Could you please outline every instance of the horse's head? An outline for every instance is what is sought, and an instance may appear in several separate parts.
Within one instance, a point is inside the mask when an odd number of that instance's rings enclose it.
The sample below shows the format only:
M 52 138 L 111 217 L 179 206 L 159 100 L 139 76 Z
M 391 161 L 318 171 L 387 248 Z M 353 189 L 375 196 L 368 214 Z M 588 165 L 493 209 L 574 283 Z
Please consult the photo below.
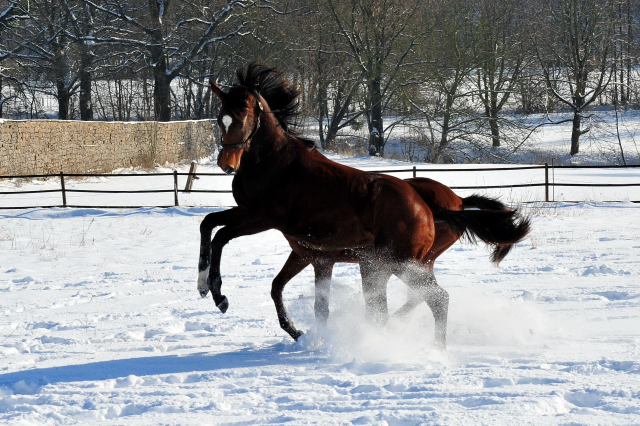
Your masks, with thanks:
M 224 93 L 213 79 L 210 81 L 213 92 L 222 102 L 217 121 L 222 135 L 221 147 L 217 162 L 219 167 L 227 174 L 232 174 L 239 168 L 242 155 L 250 146 L 252 140 L 259 128 L 262 114 L 264 110 L 260 95 L 256 92 L 252 92 L 243 87 L 234 87 L 230 93 Z
M 221 150 L 218 159 L 218 165 L 227 173 L 233 173 L 238 169 L 243 153 L 251 148 L 251 142 L 255 138 L 254 145 L 267 143 L 267 147 L 286 142 L 288 137 L 297 135 L 294 129 L 298 108 L 299 86 L 288 82 L 281 72 L 255 61 L 245 68 L 237 71 L 238 84 L 233 85 L 227 93 L 223 92 L 213 79 L 210 82 L 213 93 L 222 101 L 218 121 L 222 136 Z M 311 149 L 315 147 L 313 141 L 299 139 Z M 260 128 L 260 135 L 268 134 L 267 138 L 255 136 Z

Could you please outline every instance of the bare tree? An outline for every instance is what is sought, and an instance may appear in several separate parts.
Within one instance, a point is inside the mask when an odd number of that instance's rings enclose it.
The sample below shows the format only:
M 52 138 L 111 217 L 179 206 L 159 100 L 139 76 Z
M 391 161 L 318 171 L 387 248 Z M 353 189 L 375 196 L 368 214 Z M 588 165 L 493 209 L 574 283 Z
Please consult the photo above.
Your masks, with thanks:
M 506 0 L 479 0 L 476 4 L 479 12 L 478 26 L 477 30 L 478 34 L 479 64 L 476 74 L 475 82 L 478 88 L 478 93 L 488 119 L 493 147 L 501 146 L 500 123 L 500 113 L 510 98 L 513 92 L 513 86 L 518 79 L 526 57 L 525 46 L 518 32 L 523 20 L 520 1 Z
M 93 10 L 88 6 L 77 1 L 61 0 L 61 4 L 69 18 L 68 23 L 68 27 L 64 29 L 72 43 L 74 44 L 79 58 L 78 68 L 79 88 L 79 107 L 81 120 L 87 121 L 93 120 L 92 87 L 93 72 L 96 64 L 104 58 L 96 57 L 95 51 L 94 40 L 100 32 L 105 32 L 105 23 L 96 29 L 94 22 Z
M 14 60 L 23 71 L 23 76 L 31 80 L 35 90 L 56 98 L 58 103 L 58 118 L 63 120 L 70 119 L 70 101 L 77 88 L 77 70 L 74 66 L 74 60 L 70 40 L 65 32 L 70 19 L 60 1 L 54 0 L 34 0 L 29 2 L 29 8 L 24 10 L 29 18 L 20 28 L 14 28 L 10 38 L 11 42 L 18 47 L 18 51 L 12 55 Z M 44 84 L 36 83 L 40 81 Z
M 638 60 L 637 51 L 639 44 L 637 39 L 634 39 L 634 33 L 637 33 L 640 26 L 640 22 L 638 14 L 640 11 L 640 7 L 636 1 L 630 0 L 618 0 L 616 13 L 617 21 L 614 30 L 613 47 L 613 65 L 612 69 L 613 77 L 613 101 L 614 105 L 626 105 L 630 102 L 632 81 L 633 80 L 632 71 Z
M 550 93 L 573 112 L 570 155 L 578 154 L 580 136 L 588 132 L 589 128 L 582 128 L 583 114 L 586 108 L 600 96 L 607 86 L 611 77 L 611 54 L 612 38 L 615 22 L 616 0 L 543 0 L 539 13 L 549 17 L 547 21 L 537 22 L 538 27 L 535 36 L 536 54 Z
M 349 0 L 345 1 L 327 0 L 327 5 L 349 49 L 349 55 L 361 74 L 366 88 L 365 111 L 369 133 L 370 154 L 382 154 L 386 140 L 385 135 L 390 127 L 384 127 L 383 118 L 387 106 L 399 88 L 398 77 L 402 68 L 407 62 L 421 35 L 415 32 L 414 24 L 417 10 L 421 3 L 417 0 L 408 0 L 401 2 L 390 0 Z
M 311 1 L 300 14 L 300 19 L 294 22 L 291 33 L 305 32 L 306 37 L 300 40 L 290 37 L 290 50 L 301 60 L 297 67 L 302 78 L 302 86 L 306 101 L 305 115 L 316 118 L 318 125 L 318 135 L 323 149 L 331 148 L 340 130 L 352 125 L 364 114 L 363 110 L 354 107 L 362 82 L 360 68 L 355 65 L 348 55 L 349 47 L 345 43 L 329 10 L 317 2 Z
M 9 0 L 7 3 L 0 6 L 0 36 L 6 30 L 17 24 L 18 21 L 27 17 L 21 13 L 18 0 Z M 15 46 L 11 46 L 3 42 L 5 39 L 0 37 L 0 119 L 3 115 L 3 107 L 6 102 L 17 96 L 15 95 L 10 95 L 4 98 L 3 91 L 3 84 L 6 77 L 5 74 L 5 68 L 3 68 L 2 63 L 14 53 Z
M 425 139 L 429 149 L 428 161 L 437 163 L 443 160 L 451 142 L 465 138 L 472 134 L 477 134 L 480 123 L 479 116 L 469 101 L 474 92 L 466 83 L 479 63 L 478 37 L 475 28 L 476 21 L 470 4 L 463 0 L 431 0 L 425 10 L 422 21 L 426 28 L 422 52 L 426 61 L 416 70 L 411 70 L 414 79 L 411 83 L 413 90 L 404 89 L 407 99 L 425 120 L 427 124 Z
M 108 0 L 98 3 L 91 0 L 83 0 L 88 5 L 119 20 L 123 24 L 122 30 L 110 38 L 101 40 L 130 46 L 135 51 L 131 53 L 140 56 L 153 75 L 154 87 L 153 92 L 155 116 L 158 121 L 169 121 L 171 117 L 171 84 L 189 65 L 193 61 L 201 56 L 206 47 L 239 34 L 244 27 L 243 19 L 237 19 L 239 11 L 244 10 L 254 5 L 254 1 L 224 1 L 150 0 L 145 4 L 137 3 L 138 8 L 124 2 Z
M 626 20 L 627 24 L 627 30 L 626 45 L 627 49 L 626 72 L 627 76 L 625 84 L 629 103 L 640 105 L 640 13 L 640 3 L 636 1 L 627 0 Z
M 9 0 L 6 5 L 2 5 L 5 7 L 0 7 L 0 29 L 5 27 L 11 22 L 20 19 L 21 15 L 19 13 L 20 9 L 18 0 Z

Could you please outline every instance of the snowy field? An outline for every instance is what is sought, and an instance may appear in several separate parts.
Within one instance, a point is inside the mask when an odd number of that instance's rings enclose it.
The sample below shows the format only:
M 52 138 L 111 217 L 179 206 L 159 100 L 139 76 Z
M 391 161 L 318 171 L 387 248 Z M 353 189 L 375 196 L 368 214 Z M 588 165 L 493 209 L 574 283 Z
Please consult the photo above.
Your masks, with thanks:
M 308 333 L 296 344 L 280 329 L 269 294 L 270 284 L 291 250 L 282 236 L 274 231 L 232 241 L 224 250 L 222 262 L 223 292 L 230 300 L 229 312 L 221 315 L 210 298 L 201 299 L 196 290 L 199 223 L 211 209 L 197 205 L 230 205 L 223 195 L 179 194 L 192 207 L 127 209 L 50 209 L 0 210 L 0 422 L 8 424 L 319 424 L 436 425 L 485 424 L 640 424 L 640 205 L 631 203 L 529 204 L 523 208 L 533 217 L 533 232 L 497 268 L 490 263 L 486 247 L 457 243 L 436 262 L 436 277 L 450 295 L 448 350 L 444 355 L 434 348 L 433 319 L 426 305 L 419 306 L 404 322 L 393 319 L 382 329 L 366 325 L 358 265 L 335 265 L 328 331 L 322 341 L 314 330 L 312 269 L 306 269 L 285 289 L 285 302 L 296 325 Z M 406 301 L 406 287 L 394 277 L 389 285 L 389 305 L 392 312 Z M 399 165 L 382 160 L 340 159 L 347 164 L 380 169 Z M 3 188 L 33 189 L 56 182 L 5 182 Z M 102 183 L 113 189 L 123 189 L 125 178 L 105 178 Z M 448 173 L 452 184 L 482 177 Z M 171 193 L 161 195 L 169 205 L 173 200 Z

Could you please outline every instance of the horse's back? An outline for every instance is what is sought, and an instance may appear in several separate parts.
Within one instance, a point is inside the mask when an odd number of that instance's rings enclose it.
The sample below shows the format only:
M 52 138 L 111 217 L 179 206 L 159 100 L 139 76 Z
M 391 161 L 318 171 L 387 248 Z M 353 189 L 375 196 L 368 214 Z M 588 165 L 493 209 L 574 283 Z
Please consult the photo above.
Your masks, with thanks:
M 291 215 L 286 226 L 280 231 L 321 250 L 357 248 L 367 246 L 385 247 L 393 256 L 419 258 L 423 257 L 430 247 L 434 238 L 434 226 L 431 210 L 419 194 L 406 182 L 391 176 L 375 174 L 359 170 L 334 162 L 316 151 L 302 151 L 297 162 L 292 164 L 290 183 L 297 193 L 291 209 Z
M 463 210 L 463 200 L 457 195 L 447 186 L 435 180 L 428 178 L 411 178 L 406 180 L 428 205 L 434 214 L 436 214 L 444 210 Z

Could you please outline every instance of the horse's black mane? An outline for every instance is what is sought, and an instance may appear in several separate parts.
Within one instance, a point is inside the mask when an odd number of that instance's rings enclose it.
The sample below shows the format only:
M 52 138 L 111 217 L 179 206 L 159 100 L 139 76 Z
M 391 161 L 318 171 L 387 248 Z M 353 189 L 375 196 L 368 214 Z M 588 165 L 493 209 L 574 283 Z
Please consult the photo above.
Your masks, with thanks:
M 300 140 L 310 148 L 316 148 L 314 141 L 300 137 L 295 130 L 297 123 L 296 119 L 299 114 L 299 101 L 300 89 L 295 83 L 291 83 L 284 77 L 283 73 L 254 60 L 246 68 L 237 70 L 238 85 L 234 85 L 229 92 L 229 99 L 236 99 L 234 103 L 227 106 L 237 110 L 243 110 L 248 93 L 258 93 L 264 98 L 279 124 L 286 133 Z

